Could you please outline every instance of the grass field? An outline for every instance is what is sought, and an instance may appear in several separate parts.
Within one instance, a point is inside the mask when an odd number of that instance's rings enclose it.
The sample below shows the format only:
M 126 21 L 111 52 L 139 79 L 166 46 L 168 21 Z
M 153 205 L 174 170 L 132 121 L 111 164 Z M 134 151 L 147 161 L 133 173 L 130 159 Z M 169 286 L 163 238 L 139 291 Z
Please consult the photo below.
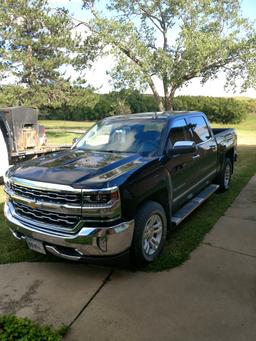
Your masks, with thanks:
M 79 137 L 82 135 L 78 133 L 73 133 L 69 131 L 84 131 L 84 132 L 94 124 L 94 122 L 90 122 L 86 121 L 82 122 L 72 121 L 59 121 L 53 120 L 43 121 L 43 120 L 39 123 L 45 126 L 47 134 L 48 144 L 71 144 L 73 139 L 74 138 Z
M 175 232 L 169 233 L 164 251 L 157 261 L 145 269 L 147 271 L 157 271 L 171 268 L 179 265 L 189 258 L 191 251 L 195 249 L 202 240 L 204 236 L 213 226 L 219 218 L 231 204 L 242 189 L 256 172 L 256 115 L 250 115 L 247 120 L 238 125 L 229 125 L 236 128 L 238 135 L 238 149 L 239 157 L 235 167 L 235 172 L 233 176 L 231 188 L 228 192 L 220 194 L 215 194 L 200 208 L 193 213 Z M 12 237 L 4 220 L 3 213 L 0 213 L 0 250 L 0 263 L 4 263 L 24 261 L 56 261 L 56 258 L 45 256 L 29 251 L 23 242 L 18 241 Z M 86 130 L 93 123 L 91 122 L 41 121 L 47 127 L 49 140 L 52 144 L 61 143 L 70 143 L 73 137 L 80 135 L 67 132 L 67 130 Z M 5 198 L 2 187 L 0 190 L 0 212 L 2 212 Z M 221 125 L 213 125 L 220 127 Z

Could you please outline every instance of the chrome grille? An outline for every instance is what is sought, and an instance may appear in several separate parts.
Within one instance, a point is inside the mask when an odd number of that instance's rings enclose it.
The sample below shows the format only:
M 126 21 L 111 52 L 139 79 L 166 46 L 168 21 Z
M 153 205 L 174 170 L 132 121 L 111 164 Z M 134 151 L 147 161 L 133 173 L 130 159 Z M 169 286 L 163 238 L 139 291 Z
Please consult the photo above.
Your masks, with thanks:
M 81 194 L 79 193 L 61 192 L 56 192 L 48 190 L 44 190 L 22 186 L 19 185 L 15 183 L 10 183 L 10 187 L 14 193 L 18 195 L 26 198 L 40 201 L 47 202 L 62 204 L 66 204 L 81 205 Z
M 58 214 L 60 213 L 51 212 L 39 209 L 35 209 L 31 208 L 30 207 L 17 202 L 12 202 L 13 205 L 15 209 L 15 211 L 18 216 L 28 218 L 41 223 L 48 225 L 56 226 L 60 228 L 61 229 L 67 229 L 71 231 L 77 224 L 79 221 L 79 217 L 74 215 Z M 45 228 L 47 228 L 46 225 Z

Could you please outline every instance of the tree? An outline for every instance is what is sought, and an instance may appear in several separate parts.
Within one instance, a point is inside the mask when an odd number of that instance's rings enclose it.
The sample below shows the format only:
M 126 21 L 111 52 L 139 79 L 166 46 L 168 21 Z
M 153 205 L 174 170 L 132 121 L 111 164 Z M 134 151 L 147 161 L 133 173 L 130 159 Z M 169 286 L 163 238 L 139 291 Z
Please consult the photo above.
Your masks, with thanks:
M 7 77 L 12 77 L 19 84 L 23 87 L 24 91 L 19 92 L 19 104 L 32 104 L 36 106 L 43 104 L 60 104 L 65 98 L 65 92 L 69 90 L 70 86 L 68 81 L 64 79 L 64 73 L 60 68 L 70 63 L 70 54 L 74 47 L 75 42 L 72 33 L 74 25 L 66 10 L 62 9 L 51 9 L 47 0 L 1 0 L 0 5 L 0 70 L 2 78 Z
M 202 84 L 212 78 L 216 78 L 219 71 L 225 72 L 228 86 L 235 87 L 238 79 L 242 79 L 242 89 L 246 90 L 250 86 L 256 87 L 256 37 L 254 25 L 241 16 L 240 0 L 110 0 L 102 13 L 98 12 L 94 2 L 84 0 L 85 7 L 90 9 L 93 15 L 93 19 L 85 24 L 95 36 L 99 37 L 111 50 L 115 57 L 117 62 L 112 74 L 116 87 L 150 88 L 161 110 L 170 110 L 173 106 L 173 100 L 176 90 L 185 85 L 195 77 L 201 77 Z M 165 98 L 162 99 L 156 85 L 156 79 L 161 81 Z

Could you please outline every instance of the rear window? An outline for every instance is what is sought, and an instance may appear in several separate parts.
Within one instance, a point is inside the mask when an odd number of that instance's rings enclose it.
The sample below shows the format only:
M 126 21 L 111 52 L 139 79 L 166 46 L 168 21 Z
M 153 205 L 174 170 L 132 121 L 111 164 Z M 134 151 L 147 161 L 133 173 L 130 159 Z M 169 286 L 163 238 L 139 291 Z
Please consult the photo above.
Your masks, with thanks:
M 170 135 L 170 141 L 173 146 L 176 142 L 183 141 L 190 141 L 192 140 L 191 135 L 189 131 L 188 127 L 185 120 L 183 119 L 179 119 L 174 122 L 171 128 Z
M 211 137 L 210 132 L 207 125 L 205 120 L 204 117 L 200 116 L 196 116 L 192 117 L 187 119 L 187 120 L 192 131 L 193 136 L 193 140 L 194 140 L 196 144 L 204 142 L 210 139 Z

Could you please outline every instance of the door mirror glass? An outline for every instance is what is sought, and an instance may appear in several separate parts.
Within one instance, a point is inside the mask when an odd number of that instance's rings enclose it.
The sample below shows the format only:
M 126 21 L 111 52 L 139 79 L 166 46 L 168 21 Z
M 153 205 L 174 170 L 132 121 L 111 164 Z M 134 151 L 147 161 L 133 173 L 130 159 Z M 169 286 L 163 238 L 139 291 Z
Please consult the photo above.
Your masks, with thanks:
M 168 154 L 172 155 L 183 154 L 191 153 L 195 152 L 196 148 L 196 146 L 195 142 L 191 141 L 177 141 L 170 150 Z

